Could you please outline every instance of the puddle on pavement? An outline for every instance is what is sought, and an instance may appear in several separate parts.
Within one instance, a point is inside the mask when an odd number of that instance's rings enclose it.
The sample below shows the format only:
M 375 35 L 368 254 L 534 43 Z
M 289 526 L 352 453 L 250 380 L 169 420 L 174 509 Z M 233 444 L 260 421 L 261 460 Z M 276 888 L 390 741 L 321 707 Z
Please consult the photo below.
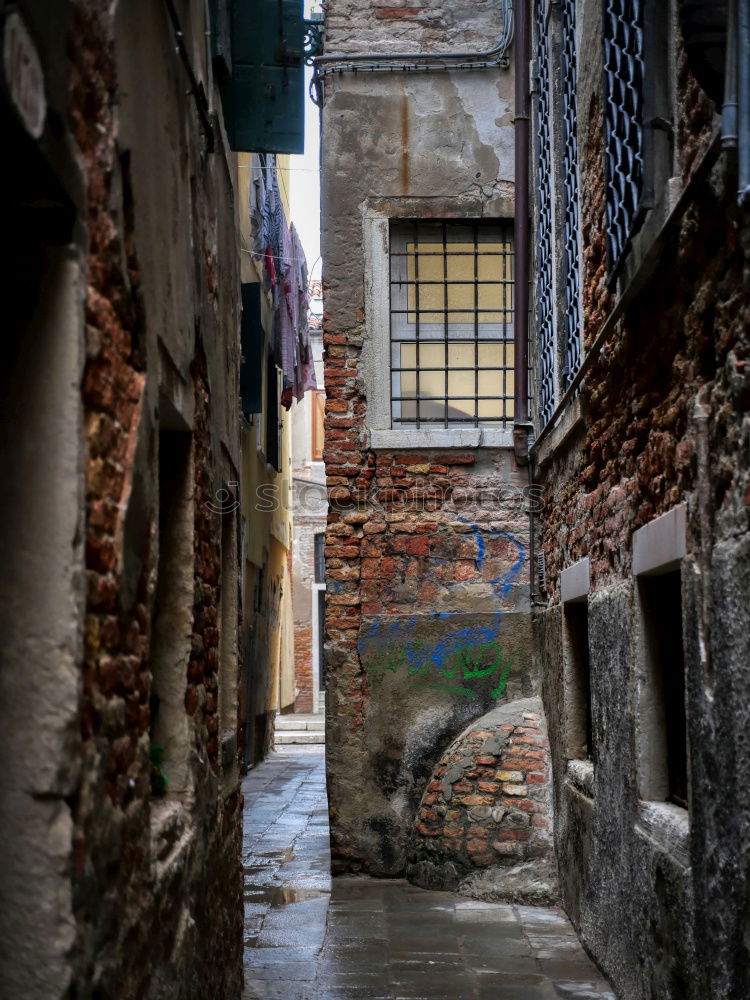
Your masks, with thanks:
M 278 886 L 257 886 L 245 884 L 245 901 L 257 903 L 267 903 L 272 906 L 291 904 L 330 896 L 329 892 L 317 889 L 294 888 Z
M 283 850 L 267 852 L 253 852 L 253 858 L 262 858 L 275 861 L 281 864 L 284 864 L 293 859 L 293 847 L 289 846 Z

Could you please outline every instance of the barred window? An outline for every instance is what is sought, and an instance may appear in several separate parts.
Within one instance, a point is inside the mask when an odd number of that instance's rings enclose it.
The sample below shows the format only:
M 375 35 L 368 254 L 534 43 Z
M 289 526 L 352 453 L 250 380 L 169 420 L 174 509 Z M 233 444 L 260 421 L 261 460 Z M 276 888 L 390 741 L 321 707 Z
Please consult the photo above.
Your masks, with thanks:
M 514 385 L 512 223 L 447 220 L 439 222 L 393 222 L 391 228 L 390 279 L 391 377 L 391 414 L 394 427 L 504 425 L 513 421 Z
M 656 191 L 670 173 L 672 127 L 666 68 L 668 57 L 669 4 L 631 0 L 606 0 L 604 9 L 605 147 L 607 178 L 607 237 L 611 277 L 616 277 L 632 238 L 641 226 L 646 210 L 653 207 Z
M 540 426 L 547 425 L 556 405 L 555 380 L 555 327 L 553 277 L 553 231 L 552 162 L 550 116 L 550 65 L 549 42 L 546 20 L 546 3 L 542 0 L 535 1 L 536 112 L 534 118 L 536 149 L 536 277 L 535 299 L 537 382 L 537 407 Z
M 577 68 L 576 55 L 575 0 L 563 0 L 561 12 L 562 42 L 562 104 L 561 111 L 564 143 L 562 160 L 564 269 L 564 350 L 562 376 L 562 388 L 566 389 L 580 368 L 581 362 L 581 329 L 579 239 L 578 172 L 576 91 Z
M 547 0 L 534 0 L 534 100 L 533 122 L 535 145 L 534 177 L 535 181 L 535 324 L 536 414 L 540 428 L 545 427 L 552 417 L 563 393 L 567 390 L 580 368 L 582 359 L 580 285 L 579 189 L 576 97 L 576 49 L 575 0 L 560 0 L 559 4 L 550 6 Z

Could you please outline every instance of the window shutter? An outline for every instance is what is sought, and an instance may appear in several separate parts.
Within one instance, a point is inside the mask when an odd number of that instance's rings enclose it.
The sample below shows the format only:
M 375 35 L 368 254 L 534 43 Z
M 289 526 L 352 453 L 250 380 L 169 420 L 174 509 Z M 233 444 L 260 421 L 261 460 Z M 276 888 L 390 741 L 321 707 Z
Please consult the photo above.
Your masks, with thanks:
M 232 0 L 231 23 L 232 34 L 231 75 L 224 80 L 221 90 L 225 124 L 231 148 L 236 151 L 253 152 L 302 153 L 304 148 L 304 64 L 303 47 L 304 35 L 303 0 Z
M 246 283 L 241 285 L 242 304 L 243 308 L 241 322 L 241 351 L 242 359 L 240 373 L 240 393 L 243 415 L 262 412 L 262 393 L 264 332 L 261 323 L 260 283 Z
M 219 80 L 225 80 L 232 72 L 231 46 L 231 0 L 209 0 L 211 31 L 211 52 L 215 74 Z
M 272 354 L 267 355 L 267 395 L 266 418 L 266 460 L 277 472 L 281 472 L 280 425 L 278 381 L 278 372 Z

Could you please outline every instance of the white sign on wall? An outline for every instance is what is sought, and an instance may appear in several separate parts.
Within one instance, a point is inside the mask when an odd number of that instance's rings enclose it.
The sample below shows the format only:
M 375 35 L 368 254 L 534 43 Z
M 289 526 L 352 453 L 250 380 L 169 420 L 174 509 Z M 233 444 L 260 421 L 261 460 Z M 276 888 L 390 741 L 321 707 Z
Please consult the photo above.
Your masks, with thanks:
M 37 50 L 18 12 L 14 11 L 6 17 L 4 26 L 3 55 L 5 78 L 12 103 L 30 135 L 37 140 L 43 133 L 46 115 L 46 101 L 43 70 Z

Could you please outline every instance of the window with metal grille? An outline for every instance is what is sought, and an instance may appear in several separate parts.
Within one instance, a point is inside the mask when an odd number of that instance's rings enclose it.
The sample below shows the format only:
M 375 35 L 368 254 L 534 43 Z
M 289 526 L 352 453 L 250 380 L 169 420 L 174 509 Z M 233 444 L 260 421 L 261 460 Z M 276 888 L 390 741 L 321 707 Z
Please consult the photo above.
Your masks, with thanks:
M 633 230 L 643 191 L 643 86 L 644 69 L 643 0 L 606 0 L 604 11 L 604 69 L 606 100 L 605 123 L 605 143 L 607 174 L 607 207 L 608 227 L 607 236 L 611 267 L 616 267 L 625 250 Z
M 576 108 L 576 38 L 575 15 L 576 0 L 563 0 L 561 12 L 562 44 L 561 58 L 562 62 L 561 116 L 563 129 L 562 180 L 563 198 L 564 286 L 564 309 L 563 318 L 564 334 L 562 380 L 562 390 L 566 389 L 580 368 L 581 360 L 581 321 L 580 298 L 578 179 L 577 117 Z
M 511 222 L 448 220 L 439 222 L 393 222 L 391 228 L 390 279 L 391 385 L 391 414 L 394 427 L 504 425 L 513 421 L 514 350 L 513 339 L 513 263 L 512 226 Z
M 551 418 L 556 402 L 555 377 L 555 328 L 553 274 L 552 158 L 551 153 L 550 108 L 550 61 L 545 0 L 535 0 L 535 80 L 537 96 L 535 106 L 534 125 L 536 149 L 536 193 L 537 205 L 535 235 L 536 246 L 535 305 L 537 386 L 537 408 L 539 424 L 542 428 Z
M 656 188 L 669 176 L 672 130 L 666 68 L 668 61 L 669 3 L 647 3 L 643 0 L 605 0 L 603 28 L 604 44 L 605 111 L 604 115 L 607 180 L 607 237 L 611 277 L 616 276 L 633 237 L 642 223 L 645 211 L 653 206 Z

